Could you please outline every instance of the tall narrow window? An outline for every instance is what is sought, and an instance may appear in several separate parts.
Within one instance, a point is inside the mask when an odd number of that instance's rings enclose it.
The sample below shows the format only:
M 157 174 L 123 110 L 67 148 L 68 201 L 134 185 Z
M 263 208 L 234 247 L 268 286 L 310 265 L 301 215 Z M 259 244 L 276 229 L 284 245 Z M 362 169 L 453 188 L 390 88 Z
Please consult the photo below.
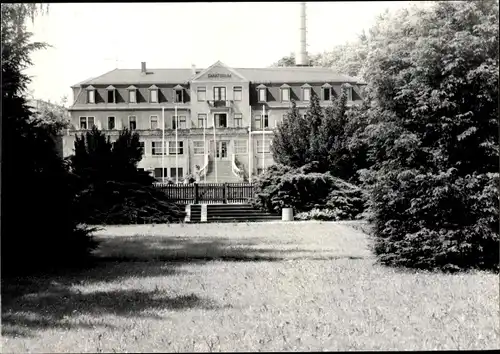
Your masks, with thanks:
M 135 86 L 131 85 L 128 89 L 129 97 L 129 103 L 137 103 L 137 90 Z
M 224 87 L 214 87 L 213 89 L 214 97 L 214 101 L 225 101 L 226 99 L 226 88 Z
M 150 102 L 153 103 L 158 103 L 158 89 L 151 89 L 150 92 Z
M 95 103 L 95 90 L 92 89 L 87 91 L 87 102 L 92 104 Z
M 259 102 L 266 102 L 267 100 L 267 89 L 265 88 L 259 88 Z
M 115 128 L 115 117 L 113 116 L 109 116 L 108 119 L 107 129 L 110 130 L 116 129 Z
M 203 114 L 202 113 L 198 114 L 198 127 L 201 128 L 206 127 L 207 118 L 207 114 Z
M 233 89 L 233 97 L 234 101 L 241 101 L 242 99 L 242 87 L 240 86 L 235 86 Z
M 179 116 L 178 119 L 179 129 L 184 129 L 188 128 L 186 126 L 186 116 Z
M 290 101 L 290 89 L 288 88 L 282 88 L 281 91 L 281 98 L 283 102 L 287 102 Z
M 174 87 L 174 102 L 177 103 L 184 103 L 184 89 L 182 86 L 178 85 Z
M 311 93 L 311 89 L 310 87 L 306 87 L 304 88 L 303 89 L 303 101 L 310 101 Z
M 114 86 L 111 85 L 107 87 L 107 103 L 116 103 L 116 90 Z
M 157 115 L 151 115 L 150 118 L 150 129 L 155 130 L 155 129 L 159 129 L 159 120 Z
M 201 102 L 206 101 L 206 87 L 198 87 L 197 90 L 197 101 Z
M 346 87 L 347 100 L 350 101 L 352 101 L 352 87 Z
M 242 127 L 243 123 L 242 125 L 242 114 L 240 113 L 235 113 L 234 116 L 234 126 L 237 127 Z
M 331 96 L 331 88 L 323 88 L 323 100 L 326 101 L 330 100 Z
M 129 116 L 129 129 L 132 130 L 136 130 L 137 128 L 136 116 Z

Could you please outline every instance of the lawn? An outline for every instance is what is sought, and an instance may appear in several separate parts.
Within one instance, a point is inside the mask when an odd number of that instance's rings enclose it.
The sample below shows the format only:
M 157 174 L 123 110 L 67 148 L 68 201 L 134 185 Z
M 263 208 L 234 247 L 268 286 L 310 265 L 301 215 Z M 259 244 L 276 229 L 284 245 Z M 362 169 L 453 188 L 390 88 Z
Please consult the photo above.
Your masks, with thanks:
M 171 225 L 110 227 L 97 233 L 104 243 L 96 253 L 98 261 L 91 269 L 36 279 L 19 279 L 13 284 L 2 283 L 2 352 L 163 352 L 224 351 L 397 350 L 500 349 L 498 275 L 479 272 L 451 275 L 396 270 L 376 265 L 368 247 L 369 237 L 348 224 L 320 222 L 274 223 Z

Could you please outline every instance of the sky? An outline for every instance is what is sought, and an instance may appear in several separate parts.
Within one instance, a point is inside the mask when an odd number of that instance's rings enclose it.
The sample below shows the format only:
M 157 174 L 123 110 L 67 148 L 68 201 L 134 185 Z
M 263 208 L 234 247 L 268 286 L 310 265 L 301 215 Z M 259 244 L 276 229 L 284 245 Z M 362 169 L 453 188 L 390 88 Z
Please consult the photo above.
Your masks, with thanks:
M 46 42 L 53 47 L 33 53 L 31 57 L 34 65 L 25 71 L 33 78 L 29 88 L 34 98 L 59 102 L 66 95 L 71 105 L 73 98 L 70 86 L 90 78 L 99 76 L 116 68 L 141 68 L 141 62 L 146 62 L 147 68 L 189 68 L 193 65 L 204 69 L 219 60 L 230 67 L 267 67 L 282 57 L 298 50 L 299 42 L 300 2 L 197 3 L 66 3 L 50 4 L 49 12 L 29 22 L 28 27 L 33 34 L 32 40 Z M 373 1 L 369 2 L 352 1 L 348 2 L 307 2 L 307 40 L 309 53 L 322 52 L 332 47 L 355 39 L 362 30 L 371 27 L 377 15 L 387 9 L 394 9 L 407 6 L 410 1 Z

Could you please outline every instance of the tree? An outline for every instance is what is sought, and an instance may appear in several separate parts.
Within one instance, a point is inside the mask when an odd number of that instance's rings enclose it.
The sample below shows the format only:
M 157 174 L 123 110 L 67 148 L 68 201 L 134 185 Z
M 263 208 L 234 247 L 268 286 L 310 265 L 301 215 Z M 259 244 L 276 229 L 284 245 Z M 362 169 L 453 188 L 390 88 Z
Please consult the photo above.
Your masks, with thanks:
M 432 269 L 437 268 L 453 270 L 472 268 L 493 268 L 498 266 L 499 232 L 498 205 L 498 74 L 498 3 L 494 1 L 462 1 L 458 2 L 437 2 L 430 8 L 411 8 L 401 10 L 382 25 L 378 22 L 370 40 L 370 53 L 367 62 L 368 93 L 373 102 L 367 110 L 370 122 L 364 133 L 370 145 L 369 158 L 374 162 L 371 171 L 364 176 L 370 189 L 375 226 L 375 251 L 380 261 L 386 264 Z
M 73 172 L 79 179 L 78 208 L 81 219 L 90 224 L 118 224 L 178 222 L 184 217 L 184 213 L 179 207 L 168 201 L 165 194 L 153 186 L 154 178 L 144 171 L 140 171 L 137 166 L 142 157 L 144 152 L 139 140 L 139 135 L 125 128 L 121 131 L 116 141 L 112 144 L 109 138 L 95 126 L 90 131 L 75 138 L 75 154 L 69 158 Z
M 31 33 L 26 31 L 25 21 L 48 8 L 37 4 L 1 4 L 2 18 L 2 70 L 3 136 L 4 142 L 2 169 L 2 274 L 9 274 L 43 269 L 49 266 L 59 267 L 67 264 L 81 261 L 95 245 L 89 234 L 89 230 L 78 226 L 80 221 L 74 217 L 75 199 L 74 180 L 56 150 L 53 135 L 58 133 L 59 126 L 36 118 L 27 104 L 25 96 L 27 86 L 30 80 L 22 71 L 31 64 L 29 54 L 47 46 L 42 43 L 30 43 Z

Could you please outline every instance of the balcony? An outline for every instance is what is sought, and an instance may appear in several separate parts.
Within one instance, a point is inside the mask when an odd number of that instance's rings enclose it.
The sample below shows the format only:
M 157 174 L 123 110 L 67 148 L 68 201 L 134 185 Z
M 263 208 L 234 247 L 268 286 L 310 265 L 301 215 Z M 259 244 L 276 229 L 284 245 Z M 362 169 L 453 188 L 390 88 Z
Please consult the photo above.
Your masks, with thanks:
M 233 106 L 233 101 L 231 100 L 208 100 L 207 102 L 211 110 L 214 109 L 221 109 L 230 110 Z

